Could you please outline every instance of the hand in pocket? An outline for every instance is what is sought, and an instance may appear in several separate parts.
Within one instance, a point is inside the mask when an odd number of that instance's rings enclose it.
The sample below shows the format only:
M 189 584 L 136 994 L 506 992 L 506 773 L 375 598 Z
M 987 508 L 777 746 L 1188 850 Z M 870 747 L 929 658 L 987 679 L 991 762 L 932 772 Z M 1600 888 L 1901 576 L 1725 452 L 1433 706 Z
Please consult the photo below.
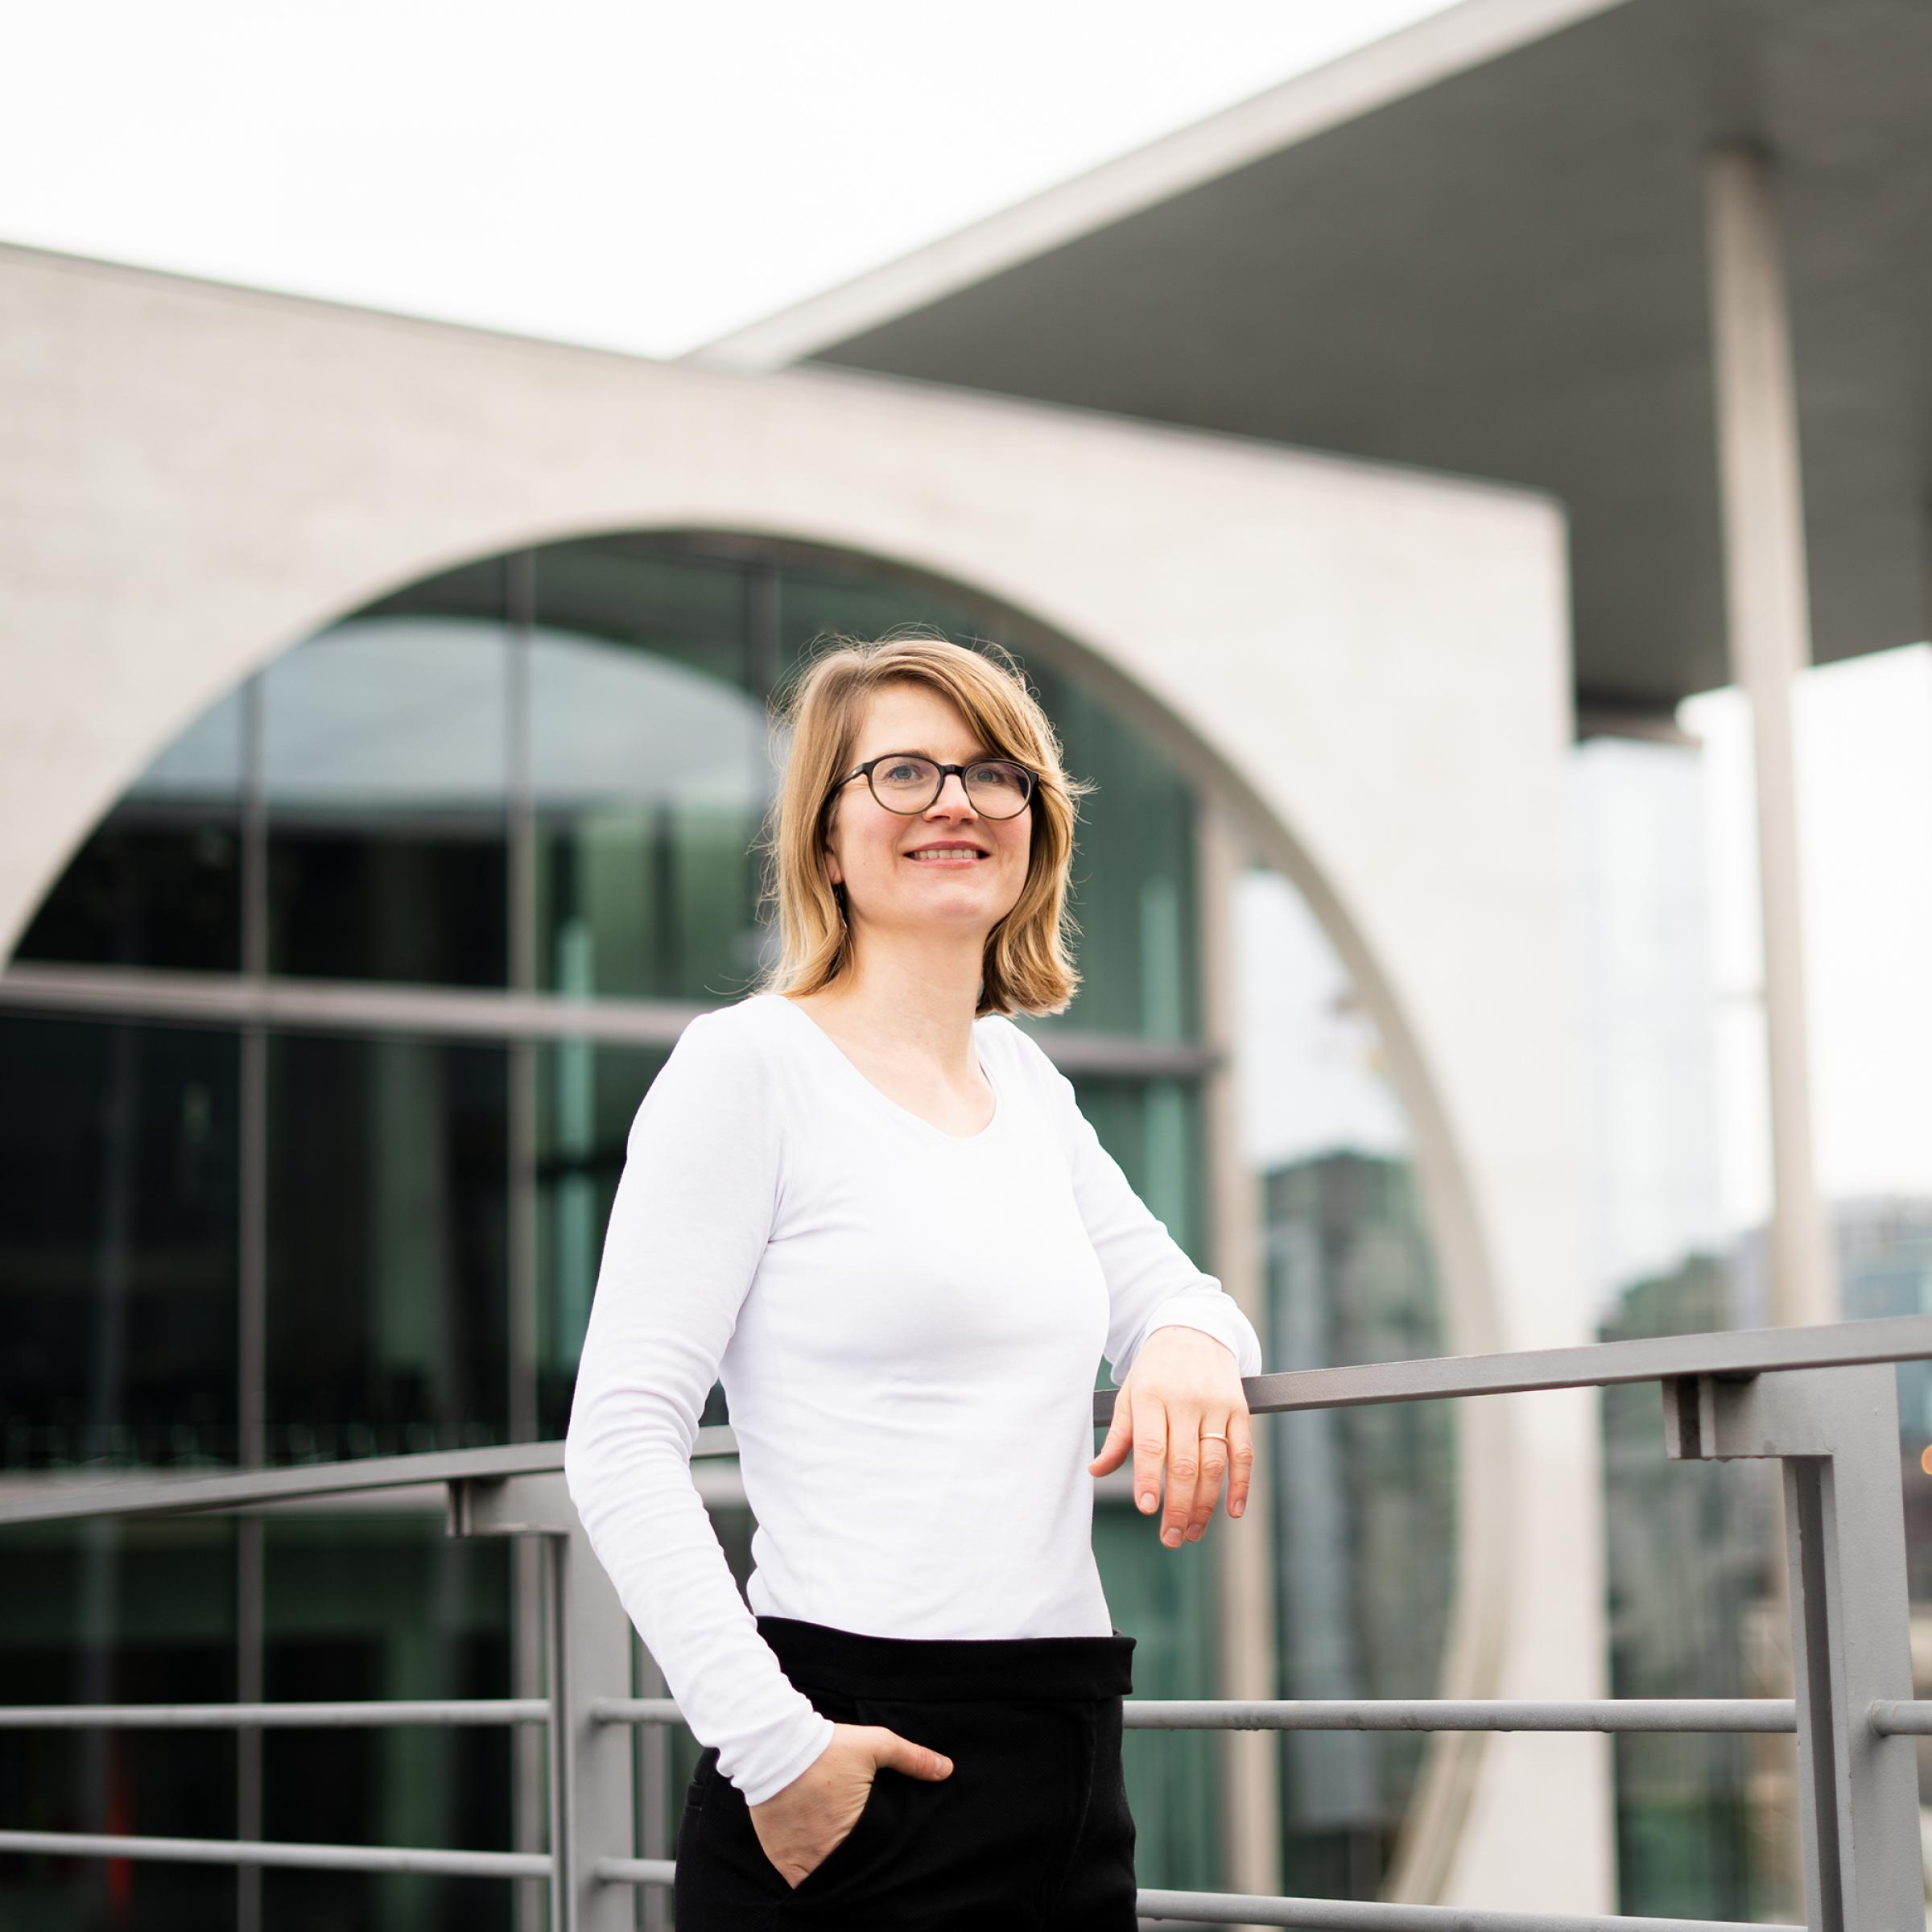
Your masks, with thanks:
M 746 1809 L 766 1858 L 794 1889 L 821 1864 L 854 1829 L 872 1794 L 877 1771 L 887 1768 L 935 1782 L 950 1776 L 953 1765 L 944 1755 L 908 1740 L 883 1726 L 835 1724 L 833 1740 L 804 1773 L 770 1798 Z

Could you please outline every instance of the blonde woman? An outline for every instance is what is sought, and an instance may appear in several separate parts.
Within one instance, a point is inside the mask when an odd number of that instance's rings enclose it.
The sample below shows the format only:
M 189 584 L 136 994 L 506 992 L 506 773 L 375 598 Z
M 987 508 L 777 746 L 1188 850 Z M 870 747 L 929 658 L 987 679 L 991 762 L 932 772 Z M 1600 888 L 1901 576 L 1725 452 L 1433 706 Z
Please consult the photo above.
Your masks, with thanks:
M 1055 1932 L 1133 1932 L 1137 1880 L 1120 1748 L 1133 1640 L 1113 1628 L 1092 1551 L 1092 1480 L 1133 1458 L 1134 1495 L 1170 1548 L 1202 1536 L 1227 1479 L 1228 1515 L 1244 1508 L 1253 1453 L 1241 1377 L 1261 1368 L 1253 1327 L 1132 1191 L 1045 1052 L 1006 1016 L 1063 1010 L 1078 984 L 1064 936 L 1080 784 L 1063 772 L 1056 733 L 1009 658 L 926 635 L 834 642 L 795 683 L 788 762 L 767 845 L 782 950 L 761 990 L 689 1024 L 637 1111 L 609 1224 L 568 1431 L 564 1471 L 588 1536 L 702 1749 L 676 1838 L 679 1932 L 1051 1926 Z M 746 1607 L 688 1472 L 697 1419 L 714 1378 L 723 1380 L 756 1530 Z M 1103 1356 L 1121 1392 L 1101 1453 L 1092 1456 L 1092 1389 Z

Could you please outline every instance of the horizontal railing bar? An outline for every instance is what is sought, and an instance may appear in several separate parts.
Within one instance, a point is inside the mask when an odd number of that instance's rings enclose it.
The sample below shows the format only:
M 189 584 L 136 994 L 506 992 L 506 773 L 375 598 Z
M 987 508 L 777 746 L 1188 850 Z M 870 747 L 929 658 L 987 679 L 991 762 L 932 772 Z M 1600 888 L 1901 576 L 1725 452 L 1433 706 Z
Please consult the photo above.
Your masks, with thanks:
M 1795 1703 L 1790 1699 L 1402 1700 L 1162 1700 L 1127 1698 L 1122 1703 L 1126 1728 L 1281 1731 L 1644 1732 L 1670 1733 L 1791 1732 L 1796 1729 Z M 595 1701 L 590 1712 L 594 1722 L 652 1725 L 681 1723 L 681 1713 L 672 1699 L 605 1699 Z M 1885 1707 L 1888 1710 L 1922 1711 L 1932 1720 L 1932 1705 Z
M 702 1003 L 428 986 L 415 983 L 254 976 L 193 970 L 35 964 L 0 968 L 0 1009 L 64 1013 L 120 1019 L 131 1017 L 221 1026 L 256 1023 L 314 1032 L 397 1034 L 421 1038 L 592 1042 L 601 1044 L 672 1046 L 691 1020 L 712 1009 Z M 1217 1068 L 1224 1055 L 1212 1046 L 1055 1027 L 1038 1037 L 1043 1050 L 1064 1072 L 1195 1079 Z
M 250 1472 L 188 1476 L 103 1477 L 97 1486 L 81 1480 L 50 1482 L 44 1494 L 14 1494 L 0 1504 L 0 1525 L 119 1515 L 136 1516 L 271 1505 L 279 1501 L 460 1480 L 492 1480 L 557 1472 L 562 1468 L 563 1443 L 516 1443 L 460 1451 L 425 1451 Z
M 1868 1720 L 1871 1732 L 1878 1736 L 1905 1735 L 1932 1736 L 1932 1702 L 1920 1700 L 1878 1700 L 1868 1707 Z
M 704 1006 L 693 1003 L 581 997 L 394 983 L 271 978 L 179 970 L 35 964 L 10 966 L 0 973 L 0 1010 L 76 1013 L 225 1026 L 258 1024 L 318 1031 L 401 1033 L 415 1038 L 553 1040 L 593 1039 L 604 1043 L 671 1046 Z
M 459 1480 L 489 1480 L 561 1472 L 564 1444 L 559 1440 L 460 1450 L 424 1451 L 250 1472 L 189 1476 L 157 1476 L 132 1479 L 121 1473 L 93 1482 L 64 1478 L 47 1484 L 44 1492 L 14 1493 L 0 1501 L 0 1525 L 124 1515 L 134 1516 L 264 1507 L 285 1501 Z M 700 1429 L 693 1449 L 694 1456 L 736 1455 L 736 1440 L 728 1426 Z
M 589 1709 L 592 1722 L 601 1724 L 626 1724 L 642 1725 L 671 1724 L 682 1722 L 682 1714 L 675 1700 L 668 1698 L 641 1699 L 601 1698 L 593 1701 Z
M 1653 1918 L 1538 1913 L 1447 1906 L 1146 1889 L 1139 1892 L 1136 1908 L 1141 1918 L 1211 1923 L 1309 1928 L 1311 1932 L 1792 1932 L 1792 1927 L 1752 1922 Z
M 1723 1331 L 1585 1344 L 1575 1348 L 1290 1371 L 1244 1378 L 1244 1390 L 1253 1414 L 1628 1384 L 1691 1376 L 1735 1377 L 1798 1368 L 1835 1367 L 1932 1358 L 1932 1316 L 1905 1316 L 1785 1328 Z M 1096 1425 L 1110 1422 L 1116 1390 L 1095 1393 Z
M 179 1705 L 75 1705 L 0 1707 L 0 1730 L 109 1728 L 125 1729 L 324 1728 L 394 1726 L 477 1727 L 549 1722 L 551 1706 L 543 1699 L 461 1700 L 384 1700 L 329 1703 Z
M 1125 1724 L 1129 1728 L 1284 1731 L 1645 1732 L 1791 1732 L 1796 1729 L 1795 1705 L 1790 1699 L 1620 1699 L 1561 1702 L 1513 1700 L 1127 1700 L 1124 1701 Z
M 1141 1889 L 1137 1897 L 1137 1914 L 1142 1918 L 1311 1928 L 1311 1932 L 1793 1932 L 1790 1927 L 1752 1922 L 1634 1917 L 1544 1914 L 1448 1907 Z M 674 1882 L 675 1861 L 605 1857 L 592 1868 L 599 1880 L 667 1887 Z
M 1734 1377 L 1788 1370 L 1932 1358 L 1932 1317 L 1911 1315 L 1802 1327 L 1706 1333 L 1589 1344 L 1574 1348 L 1443 1358 L 1272 1373 L 1245 1378 L 1244 1389 L 1253 1414 L 1624 1384 L 1698 1375 Z M 233 1474 L 49 1484 L 47 1493 L 14 1494 L 0 1503 L 0 1525 L 266 1506 L 296 1498 L 339 1496 L 415 1484 L 560 1472 L 564 1444 L 556 1441 L 380 1457 Z M 727 1426 L 699 1430 L 693 1455 L 735 1455 L 736 1441 Z M 1095 1393 L 1095 1422 L 1110 1422 L 1116 1390 Z
M 675 1880 L 675 1860 L 668 1860 L 619 1858 L 613 1856 L 597 1859 L 592 1867 L 593 1876 L 601 1881 L 636 1885 L 670 1886 Z
M 233 1841 L 0 1830 L 0 1852 L 261 1867 L 511 1878 L 548 1878 L 552 1862 L 547 1854 Z

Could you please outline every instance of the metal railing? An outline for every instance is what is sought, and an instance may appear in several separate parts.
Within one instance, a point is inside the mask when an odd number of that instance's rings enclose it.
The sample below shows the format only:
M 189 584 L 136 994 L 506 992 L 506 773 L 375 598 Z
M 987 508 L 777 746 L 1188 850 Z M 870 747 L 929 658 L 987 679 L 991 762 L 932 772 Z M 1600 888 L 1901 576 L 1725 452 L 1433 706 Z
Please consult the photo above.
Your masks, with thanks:
M 1790 1732 L 1798 1735 L 1797 1806 L 1811 1932 L 1916 1929 L 1925 1924 L 1915 1736 L 1932 1734 L 1932 1703 L 1913 1699 L 1894 1363 L 1932 1357 L 1932 1316 L 1261 1375 L 1244 1383 L 1253 1414 L 1656 1381 L 1662 1385 L 1666 1455 L 1674 1460 L 1766 1459 L 1781 1464 L 1795 1695 L 1792 1699 L 1604 1699 L 1571 1702 L 1126 1700 L 1125 1724 L 1145 1729 Z M 612 1932 L 635 1922 L 634 1887 L 668 1887 L 675 1864 L 634 1839 L 633 1729 L 680 1721 L 673 1700 L 614 1695 L 631 1682 L 630 1621 L 589 1546 L 564 1488 L 560 1442 L 223 1475 L 77 1484 L 0 1502 L 0 1525 L 239 1509 L 443 1484 L 451 1534 L 535 1538 L 543 1554 L 546 1697 L 372 1703 L 0 1707 L 0 1728 L 543 1725 L 547 1730 L 549 1852 L 525 1853 L 174 1839 L 0 1829 L 0 1851 L 367 1872 L 459 1874 L 547 1881 L 551 1932 Z M 1388 1932 L 1758 1932 L 1736 1922 L 1540 1914 L 1414 1905 L 1142 1889 L 1143 1919 Z M 729 1430 L 701 1430 L 695 1455 L 731 1453 Z M 1095 1395 L 1096 1424 L 1111 1419 L 1113 1392 Z

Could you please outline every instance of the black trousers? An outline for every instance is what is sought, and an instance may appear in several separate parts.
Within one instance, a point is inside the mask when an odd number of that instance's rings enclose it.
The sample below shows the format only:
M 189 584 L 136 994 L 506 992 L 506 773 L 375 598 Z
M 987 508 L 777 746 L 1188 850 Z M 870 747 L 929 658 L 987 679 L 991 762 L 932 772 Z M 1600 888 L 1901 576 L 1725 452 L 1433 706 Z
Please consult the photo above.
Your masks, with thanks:
M 952 1775 L 935 1783 L 881 1767 L 854 1827 L 795 1889 L 765 1855 L 737 1788 L 717 1774 L 715 1747 L 701 1753 L 677 1834 L 675 1895 L 676 1932 L 774 1932 L 807 1926 L 865 1932 L 1135 1932 L 1134 1836 L 1121 1769 L 1122 1699 L 1131 1690 L 1132 1637 L 1123 1635 L 987 1640 L 920 1640 L 878 1637 L 795 1619 L 760 1616 L 757 1624 L 790 1678 L 834 1722 L 883 1725 L 952 1759 Z

